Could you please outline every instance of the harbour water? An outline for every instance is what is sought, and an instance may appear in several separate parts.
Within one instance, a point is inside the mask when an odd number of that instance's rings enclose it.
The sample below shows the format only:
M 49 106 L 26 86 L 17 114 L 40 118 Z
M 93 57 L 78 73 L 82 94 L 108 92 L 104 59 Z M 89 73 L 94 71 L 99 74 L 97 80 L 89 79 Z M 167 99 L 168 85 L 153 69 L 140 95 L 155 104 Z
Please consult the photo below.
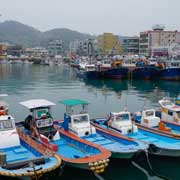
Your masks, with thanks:
M 110 111 L 119 111 L 127 107 L 129 111 L 137 111 L 141 110 L 145 107 L 149 107 L 158 108 L 158 100 L 165 96 L 171 98 L 172 100 L 180 95 L 180 82 L 154 81 L 141 81 L 123 80 L 125 81 L 117 80 L 85 80 L 77 78 L 75 71 L 67 65 L 57 66 L 47 66 L 23 64 L 0 64 L 0 94 L 6 93 L 10 96 L 3 98 L 9 105 L 10 113 L 15 117 L 16 121 L 23 121 L 28 112 L 26 109 L 19 104 L 20 101 L 24 101 L 30 99 L 47 99 L 57 104 L 53 109 L 54 119 L 62 119 L 65 110 L 64 106 L 58 103 L 58 101 L 69 98 L 84 99 L 90 102 L 89 109 L 91 118 L 107 116 Z M 110 165 L 105 173 L 100 177 L 106 180 L 145 180 L 166 179 L 179 180 L 180 178 L 179 170 L 180 164 L 180 159 L 150 157 L 150 161 L 155 172 L 154 173 L 145 168 L 145 170 L 141 170 L 134 166 L 131 162 L 115 160 L 111 161 Z M 66 167 L 61 177 L 58 177 L 57 174 L 51 174 L 53 179 L 80 180 L 90 180 L 97 179 L 97 177 L 89 172 Z M 164 177 L 158 177 L 154 174 L 158 174 Z

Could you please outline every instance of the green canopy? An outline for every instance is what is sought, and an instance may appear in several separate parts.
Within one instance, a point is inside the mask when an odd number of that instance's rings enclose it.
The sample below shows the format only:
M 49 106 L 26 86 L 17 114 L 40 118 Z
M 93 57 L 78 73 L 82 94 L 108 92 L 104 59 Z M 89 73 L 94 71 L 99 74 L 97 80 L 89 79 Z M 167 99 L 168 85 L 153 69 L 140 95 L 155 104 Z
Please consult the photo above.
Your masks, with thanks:
M 58 102 L 61 103 L 65 105 L 70 106 L 83 105 L 89 104 L 87 101 L 75 99 L 66 99 L 68 100 L 63 100 Z

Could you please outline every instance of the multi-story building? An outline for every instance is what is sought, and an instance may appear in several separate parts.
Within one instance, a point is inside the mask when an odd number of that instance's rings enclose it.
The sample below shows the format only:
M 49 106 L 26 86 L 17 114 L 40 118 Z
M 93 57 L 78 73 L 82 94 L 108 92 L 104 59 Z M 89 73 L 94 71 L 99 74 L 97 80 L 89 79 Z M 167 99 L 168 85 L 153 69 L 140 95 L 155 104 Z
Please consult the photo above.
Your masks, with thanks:
M 164 30 L 164 26 L 160 25 L 157 25 L 153 27 L 153 30 L 151 30 L 143 32 L 140 33 L 139 50 L 139 52 L 141 55 L 150 56 L 152 52 L 152 49 L 156 47 L 166 48 L 172 46 L 172 44 L 179 44 L 180 42 L 180 32 L 176 31 L 166 31 Z
M 76 40 L 71 42 L 70 41 L 69 48 L 70 53 L 77 53 L 79 46 L 81 41 L 80 40 Z
M 7 54 L 13 56 L 20 57 L 23 53 L 24 55 L 24 50 L 23 46 L 19 45 L 9 45 L 7 49 Z
M 103 34 L 98 36 L 97 39 L 97 43 L 98 47 L 100 50 L 102 54 L 107 55 L 111 55 L 109 54 L 113 55 L 120 54 L 122 52 L 122 48 L 120 43 L 119 40 L 118 36 L 117 36 L 112 33 L 105 33 Z
M 48 44 L 48 50 L 49 54 L 54 56 L 57 55 L 62 55 L 64 50 L 63 49 L 63 44 L 62 40 L 52 40 L 54 41 L 50 41 Z
M 95 45 L 95 40 L 93 39 L 85 39 L 87 40 L 82 41 L 84 40 L 78 40 L 71 42 L 69 47 L 70 51 L 70 53 L 75 53 L 79 55 L 83 55 L 86 56 L 90 55 L 94 55 L 94 51 L 96 46 Z
M 123 53 L 128 54 L 139 54 L 139 37 L 127 37 L 123 38 Z

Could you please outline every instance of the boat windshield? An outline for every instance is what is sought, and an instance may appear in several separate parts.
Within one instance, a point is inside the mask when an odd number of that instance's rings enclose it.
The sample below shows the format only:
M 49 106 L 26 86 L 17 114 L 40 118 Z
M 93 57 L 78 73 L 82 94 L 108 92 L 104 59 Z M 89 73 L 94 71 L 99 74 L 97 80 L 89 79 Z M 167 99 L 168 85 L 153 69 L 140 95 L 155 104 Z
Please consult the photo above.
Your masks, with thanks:
M 45 116 L 50 116 L 49 111 L 49 109 L 47 108 L 43 108 L 45 109 L 38 109 L 36 112 L 36 118 L 41 118 Z
M 166 106 L 172 106 L 173 104 L 173 103 L 169 101 L 166 101 L 161 103 L 163 104 L 161 105 Z
M 76 117 L 74 119 L 74 124 L 76 124 L 88 122 L 88 116 L 86 115 L 82 116 Z
M 11 120 L 2 120 L 4 121 L 0 121 L 0 130 L 14 129 L 13 128 L 13 124 Z
M 146 111 L 146 117 L 153 116 L 154 115 L 154 111 Z
M 180 111 L 177 112 L 178 118 L 180 118 Z
M 119 114 L 121 115 L 116 115 L 116 121 L 118 122 L 127 120 L 131 119 L 129 118 L 129 114 Z

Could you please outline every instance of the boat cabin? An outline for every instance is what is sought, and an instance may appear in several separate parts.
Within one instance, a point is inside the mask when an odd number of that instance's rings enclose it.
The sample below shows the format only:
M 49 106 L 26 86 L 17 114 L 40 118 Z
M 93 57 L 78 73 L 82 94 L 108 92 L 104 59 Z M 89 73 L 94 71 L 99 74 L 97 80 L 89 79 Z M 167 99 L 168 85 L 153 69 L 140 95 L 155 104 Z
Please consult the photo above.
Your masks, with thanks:
M 111 68 L 112 67 L 111 62 L 111 60 L 109 59 L 103 59 L 105 60 L 97 61 L 96 66 L 96 70 L 101 71 L 105 71 Z
M 85 67 L 85 71 L 87 72 L 91 71 L 95 71 L 95 65 L 93 64 L 86 64 Z
M 161 106 L 161 116 L 162 120 L 168 121 L 169 122 L 176 123 L 180 124 L 180 106 L 176 105 L 169 100 L 167 99 L 163 99 L 159 101 L 159 103 Z M 178 103 L 178 101 L 175 102 Z
M 95 129 L 90 123 L 90 118 L 88 112 L 88 105 L 89 103 L 83 100 L 73 99 L 67 99 L 59 102 L 63 104 L 66 106 L 66 111 L 64 115 L 64 121 L 63 126 L 65 130 L 70 131 L 76 135 L 80 137 L 85 136 L 91 135 L 92 134 L 96 134 Z
M 156 116 L 155 111 L 154 109 L 145 109 L 147 110 L 143 110 L 141 116 L 141 124 L 149 127 L 157 127 L 159 125 L 160 119 L 160 118 Z
M 0 149 L 7 148 L 15 146 L 19 146 L 20 144 L 19 136 L 18 135 L 16 129 L 14 118 L 10 115 L 6 115 L 8 114 L 4 115 L 1 115 L 0 118 L 0 140 L 1 138 L 0 145 Z
M 45 136 L 46 137 L 50 140 L 54 140 L 59 139 L 59 133 L 55 129 L 53 125 L 53 118 L 51 112 L 51 107 L 55 105 L 55 104 L 49 101 L 42 99 L 32 99 L 34 100 L 23 101 L 25 102 L 20 102 L 20 104 L 26 107 L 30 110 L 31 114 L 28 115 L 25 120 L 24 124 L 25 128 L 29 129 L 31 131 L 31 135 L 37 137 L 38 137 L 41 135 Z
M 120 111 L 122 112 L 114 113 L 116 112 L 111 112 L 110 115 L 110 120 L 108 122 L 109 127 L 110 127 L 120 130 L 122 134 L 128 134 L 133 132 L 137 132 L 138 130 L 136 125 L 134 125 L 131 119 L 131 117 L 130 112 L 126 111 Z

